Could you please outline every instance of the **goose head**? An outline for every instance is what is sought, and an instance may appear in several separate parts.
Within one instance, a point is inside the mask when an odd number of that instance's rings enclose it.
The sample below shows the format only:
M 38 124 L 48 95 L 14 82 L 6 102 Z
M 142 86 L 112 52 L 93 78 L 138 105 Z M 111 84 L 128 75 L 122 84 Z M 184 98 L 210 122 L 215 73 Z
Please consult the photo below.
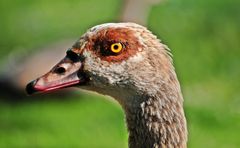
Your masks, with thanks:
M 149 31 L 145 27 L 132 23 L 108 23 L 93 27 L 83 34 L 79 40 L 66 52 L 66 56 L 46 74 L 28 84 L 26 88 L 28 95 L 37 92 L 45 92 L 72 86 L 77 86 L 84 89 L 96 91 L 102 94 L 110 95 L 122 103 L 124 98 L 131 98 L 130 96 L 140 93 L 146 93 L 146 91 L 153 93 L 159 89 L 159 84 L 172 79 L 173 70 L 169 53 L 166 46 L 160 43 L 158 39 Z
M 172 62 L 171 55 L 168 48 L 157 39 L 157 37 L 144 27 L 133 23 L 109 23 L 93 27 L 80 37 L 80 39 L 66 52 L 66 56 L 55 66 L 47 73 L 41 77 L 29 83 L 26 88 L 27 94 L 32 94 L 38 92 L 46 92 L 72 86 L 87 90 L 98 92 L 98 93 L 111 96 L 117 100 L 124 109 L 126 115 L 126 119 L 129 131 L 129 147 L 186 147 L 187 135 L 186 122 L 183 110 L 183 101 L 180 88 Z

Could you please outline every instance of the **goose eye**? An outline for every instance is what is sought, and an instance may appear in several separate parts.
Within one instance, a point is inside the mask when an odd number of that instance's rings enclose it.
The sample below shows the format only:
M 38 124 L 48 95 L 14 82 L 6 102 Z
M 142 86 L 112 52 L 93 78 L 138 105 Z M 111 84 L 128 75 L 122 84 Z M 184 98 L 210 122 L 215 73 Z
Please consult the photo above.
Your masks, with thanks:
M 119 53 L 122 49 L 123 47 L 121 43 L 115 43 L 111 45 L 111 51 L 114 53 Z

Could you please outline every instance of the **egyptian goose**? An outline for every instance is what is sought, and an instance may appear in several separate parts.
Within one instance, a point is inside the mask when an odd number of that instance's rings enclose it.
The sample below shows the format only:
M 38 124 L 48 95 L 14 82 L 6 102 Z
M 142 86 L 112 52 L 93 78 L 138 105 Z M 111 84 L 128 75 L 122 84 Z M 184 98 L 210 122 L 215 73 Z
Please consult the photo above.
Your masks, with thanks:
M 110 96 L 117 100 L 124 110 L 126 115 L 126 120 L 129 133 L 129 148 L 143 148 L 176 147 L 183 148 L 187 147 L 187 132 L 186 121 L 183 108 L 183 99 L 179 83 L 173 66 L 170 52 L 167 46 L 161 43 L 159 39 L 143 26 L 133 23 L 108 23 L 106 24 L 98 25 L 90 29 L 67 51 L 64 59 L 60 61 L 57 65 L 53 67 L 51 71 L 27 85 L 26 90 L 28 94 L 32 94 L 36 92 L 45 92 L 67 87 L 74 86 L 79 88 L 93 91 Z

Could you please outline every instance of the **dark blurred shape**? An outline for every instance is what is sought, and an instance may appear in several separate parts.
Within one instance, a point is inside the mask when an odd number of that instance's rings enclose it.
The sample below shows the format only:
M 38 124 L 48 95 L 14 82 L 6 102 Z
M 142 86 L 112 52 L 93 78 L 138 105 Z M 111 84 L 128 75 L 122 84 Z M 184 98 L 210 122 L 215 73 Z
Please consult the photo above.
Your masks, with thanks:
M 29 97 L 25 97 L 28 95 L 25 93 L 25 89 L 21 87 L 17 87 L 14 83 L 9 83 L 8 79 L 0 79 L 0 83 L 1 97 L 0 101 L 2 101 L 10 103 L 20 103 L 24 101 L 31 101 L 48 100 L 49 98 L 53 99 L 57 99 L 66 100 L 70 97 L 73 98 L 75 98 L 70 96 L 79 96 L 79 94 L 74 93 L 70 93 L 72 92 L 72 88 L 68 88 L 63 90 L 55 91 L 50 93 L 40 94 L 33 96 Z M 3 78 L 2 76 L 1 78 Z
M 37 52 L 31 53 L 25 52 L 20 54 L 16 52 L 17 53 L 12 53 L 5 62 L 1 69 L 0 80 L 0 84 L 1 96 L 4 96 L 4 98 L 14 100 L 21 100 L 25 98 L 26 97 L 25 88 L 27 83 L 37 77 L 43 74 L 47 71 L 51 69 L 52 66 L 58 62 L 61 58 L 65 56 L 66 49 L 71 46 L 72 42 L 74 42 L 74 40 L 69 41 L 65 40 L 67 41 L 62 41 L 46 46 L 48 47 L 33 50 Z M 63 90 L 60 95 L 57 96 L 60 97 L 67 92 L 70 92 L 68 88 L 67 90 Z M 54 95 L 58 94 L 57 91 Z

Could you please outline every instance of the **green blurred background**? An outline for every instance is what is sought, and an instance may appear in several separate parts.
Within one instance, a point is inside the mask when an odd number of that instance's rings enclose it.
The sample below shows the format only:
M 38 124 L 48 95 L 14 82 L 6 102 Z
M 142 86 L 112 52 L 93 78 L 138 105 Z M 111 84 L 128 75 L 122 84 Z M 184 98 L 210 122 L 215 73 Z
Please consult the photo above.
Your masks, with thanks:
M 234 148 L 240 147 L 240 31 L 240 0 L 168 0 L 161 4 L 154 6 L 151 10 L 148 22 L 149 29 L 153 31 L 158 37 L 172 49 L 175 65 L 181 84 L 185 100 L 185 109 L 188 122 L 189 136 L 189 147 Z M 110 101 L 103 96 L 76 91 L 75 93 L 60 100 L 51 96 L 44 96 L 32 101 L 30 96 L 26 101 L 15 103 L 0 100 L 0 147 L 106 147 L 127 147 L 127 132 L 124 121 L 124 115 L 119 105 Z M 97 24 L 114 21 L 118 19 L 122 2 L 121 0 L 108 0 L 104 1 L 96 0 L 63 0 L 55 1 L 41 0 L 37 1 L 29 0 L 18 0 L 10 1 L 0 0 L 0 60 L 2 64 L 10 53 L 19 50 L 24 50 L 28 52 L 56 41 L 68 38 L 78 38 L 88 28 Z M 0 94 L 1 100 L 7 100 Z

